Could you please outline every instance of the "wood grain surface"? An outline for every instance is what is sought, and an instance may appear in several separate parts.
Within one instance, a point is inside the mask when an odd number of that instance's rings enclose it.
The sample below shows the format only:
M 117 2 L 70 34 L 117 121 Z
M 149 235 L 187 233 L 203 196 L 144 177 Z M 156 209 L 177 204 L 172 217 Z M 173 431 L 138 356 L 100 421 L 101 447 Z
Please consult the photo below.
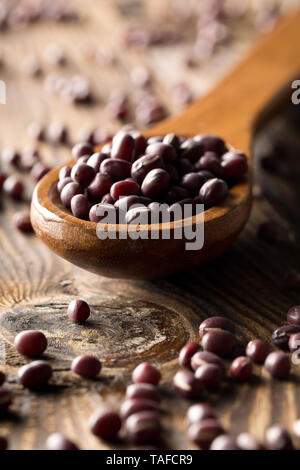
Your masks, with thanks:
M 94 411 L 106 406 L 119 407 L 132 370 L 141 360 L 150 360 L 164 373 L 161 388 L 163 396 L 163 447 L 175 449 L 191 448 L 186 437 L 187 424 L 183 418 L 191 401 L 179 398 L 174 392 L 169 381 L 178 367 L 177 358 L 180 348 L 189 340 L 197 340 L 199 321 L 211 315 L 224 315 L 233 320 L 237 328 L 241 354 L 248 340 L 258 337 L 270 342 L 270 336 L 275 327 L 285 323 L 286 312 L 291 306 L 299 304 L 300 292 L 284 290 L 283 275 L 291 266 L 300 270 L 298 211 L 289 209 L 299 198 L 299 186 L 290 173 L 284 176 L 262 173 L 259 167 L 255 192 L 256 196 L 250 221 L 234 246 L 223 256 L 205 267 L 154 282 L 113 280 L 93 275 L 71 265 L 52 254 L 37 238 L 20 234 L 13 228 L 12 215 L 20 205 L 3 198 L 0 216 L 0 355 L 1 367 L 8 375 L 7 387 L 13 392 L 14 400 L 11 412 L 0 419 L 0 432 L 8 435 L 11 449 L 44 449 L 46 436 L 53 431 L 64 432 L 84 449 L 129 448 L 122 440 L 110 445 L 93 437 L 88 430 L 88 417 Z M 8 34 L 2 42 L 8 65 L 3 77 L 8 83 L 7 105 L 0 109 L 1 137 L 4 145 L 28 146 L 24 131 L 26 124 L 33 118 L 46 122 L 56 119 L 70 123 L 74 132 L 83 126 L 106 123 L 102 107 L 97 106 L 75 109 L 46 96 L 42 84 L 20 76 L 18 65 L 25 51 L 34 48 L 40 52 L 44 44 L 54 39 L 65 46 L 71 59 L 70 67 L 76 69 L 82 58 L 80 50 L 85 40 L 100 41 L 123 24 L 115 10 L 107 6 L 109 2 L 101 1 L 101 10 L 95 8 L 94 20 L 88 26 L 69 25 L 68 35 L 62 26 L 44 25 Z M 260 367 L 255 367 L 255 378 L 251 384 L 236 385 L 226 378 L 220 391 L 202 398 L 213 405 L 226 429 L 233 434 L 248 430 L 260 439 L 270 424 L 279 422 L 291 429 L 293 421 L 300 415 L 299 383 L 300 377 L 299 368 L 294 366 L 290 378 L 284 382 L 272 381 Z M 16 332 L 30 328 L 43 330 L 49 339 L 47 358 L 55 369 L 50 388 L 40 393 L 25 392 L 16 380 L 17 368 L 26 362 L 11 345 Z M 284 144 L 293 142 L 293 155 L 297 154 L 299 121 L 293 109 L 285 120 L 280 116 L 257 139 L 254 156 L 258 162 L 261 140 L 267 136 Z M 97 380 L 81 380 L 69 371 L 71 358 L 83 353 L 94 353 L 103 361 L 103 371 Z M 275 244 L 269 244 L 257 238 L 259 224 L 275 217 L 294 232 L 296 241 L 291 242 L 289 237 Z M 92 314 L 85 326 L 71 325 L 66 318 L 66 306 L 75 297 L 82 297 L 90 303 Z M 53 166 L 70 156 L 67 148 L 51 148 L 43 144 L 40 149 Z M 114 82 L 114 70 L 103 70 L 100 96 L 105 97 Z M 86 66 L 86 71 L 93 83 L 100 78 L 94 66 Z M 86 0 L 86 8 L 96 7 L 94 1 Z M 294 175 L 300 163 L 296 159 L 294 169 Z

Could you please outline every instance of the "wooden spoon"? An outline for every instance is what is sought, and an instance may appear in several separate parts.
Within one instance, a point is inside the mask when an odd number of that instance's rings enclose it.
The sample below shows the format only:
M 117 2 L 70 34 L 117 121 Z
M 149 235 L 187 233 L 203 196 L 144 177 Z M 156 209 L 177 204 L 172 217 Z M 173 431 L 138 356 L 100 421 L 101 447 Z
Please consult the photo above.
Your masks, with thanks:
M 185 249 L 186 242 L 185 238 L 178 240 L 173 238 L 174 230 L 182 225 L 182 221 L 159 225 L 160 236 L 158 240 L 150 239 L 112 239 L 100 240 L 96 234 L 96 224 L 75 218 L 61 205 L 56 189 L 59 168 L 51 171 L 42 179 L 35 189 L 32 202 L 31 212 L 32 224 L 38 236 L 56 253 L 72 263 L 90 271 L 110 277 L 138 279 L 151 279 L 203 264 L 219 255 L 231 245 L 245 224 L 249 216 L 251 205 L 251 161 L 249 158 L 249 171 L 245 178 L 233 187 L 223 204 L 204 211 L 204 245 L 202 249 L 189 251 Z M 171 132 L 186 136 L 201 133 L 210 133 L 222 136 L 231 145 L 250 155 L 251 143 L 254 133 L 281 103 L 283 98 L 292 94 L 291 83 L 300 69 L 300 56 L 298 48 L 300 36 L 300 12 L 281 21 L 272 33 L 262 38 L 245 60 L 232 72 L 209 94 L 189 107 L 180 115 L 167 120 L 146 131 L 146 135 L 161 135 Z M 203 220 L 199 217 L 192 217 L 185 220 L 186 225 L 195 229 Z M 170 229 L 171 239 L 161 239 L 166 229 Z M 118 234 L 127 230 L 125 225 L 116 226 Z M 75 164 L 72 160 L 69 165 Z

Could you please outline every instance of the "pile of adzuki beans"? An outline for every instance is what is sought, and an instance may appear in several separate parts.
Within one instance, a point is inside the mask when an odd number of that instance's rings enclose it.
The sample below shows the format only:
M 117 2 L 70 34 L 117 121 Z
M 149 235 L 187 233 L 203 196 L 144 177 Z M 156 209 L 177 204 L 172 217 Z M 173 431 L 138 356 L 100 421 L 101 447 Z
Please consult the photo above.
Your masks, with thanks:
M 233 323 L 225 317 L 217 316 L 208 318 L 201 323 L 199 329 L 200 342 L 190 342 L 181 349 L 178 364 L 182 367 L 173 378 L 174 389 L 186 399 L 206 400 L 208 392 L 218 389 L 224 379 L 240 383 L 250 381 L 253 377 L 253 364 L 264 365 L 265 370 L 275 379 L 286 379 L 290 371 L 290 361 L 288 355 L 281 351 L 270 352 L 266 343 L 259 339 L 253 339 L 246 346 L 244 356 L 235 357 L 238 344 Z M 125 399 L 119 410 L 113 409 L 103 409 L 94 413 L 89 420 L 89 428 L 92 434 L 104 440 L 113 440 L 121 435 L 130 443 L 141 446 L 161 444 L 162 428 L 160 418 L 160 407 L 161 395 L 158 387 L 161 377 L 160 371 L 150 363 L 145 362 L 138 365 L 132 372 L 132 384 L 127 387 Z M 189 407 L 187 412 L 188 430 L 188 439 L 201 449 L 222 450 L 290 450 L 294 448 L 290 433 L 283 427 L 276 424 L 267 429 L 264 445 L 247 432 L 241 433 L 235 438 L 227 434 L 210 405 L 196 402 Z M 18 370 L 18 382 L 29 390 L 39 390 L 47 385 L 52 376 L 52 366 L 45 360 L 37 359 L 47 350 L 48 342 L 46 337 L 41 331 L 27 330 L 19 333 L 15 338 L 14 344 L 18 353 L 35 360 L 24 365 Z M 272 337 L 274 344 L 282 348 L 289 348 L 291 352 L 299 350 L 300 306 L 294 306 L 287 313 L 288 325 L 275 330 Z M 95 378 L 100 372 L 103 365 L 97 357 L 90 355 L 75 357 L 70 367 L 74 374 L 87 379 Z M 75 299 L 68 305 L 67 314 L 70 321 L 81 324 L 88 320 L 90 313 L 90 306 L 83 299 Z M 61 433 L 54 433 L 47 438 L 46 447 L 50 450 L 77 450 L 78 446 Z M 7 389 L 2 387 L 6 380 L 5 374 L 0 371 L 0 413 L 6 412 L 12 403 L 12 395 Z M 297 419 L 293 428 L 295 438 L 300 439 L 300 419 Z M 0 450 L 4 450 L 9 446 L 6 437 L 0 435 Z M 227 375 L 225 358 L 232 361 Z
M 175 205 L 191 204 L 195 208 L 197 203 L 204 204 L 206 208 L 219 204 L 226 198 L 230 187 L 247 172 L 247 160 L 244 154 L 236 150 L 229 149 L 221 138 L 213 135 L 197 135 L 191 138 L 183 138 L 173 134 L 152 137 L 147 139 L 139 132 L 134 130 L 122 130 L 113 137 L 111 143 L 105 144 L 101 151 L 95 153 L 93 146 L 88 143 L 79 143 L 73 147 L 72 153 L 77 162 L 73 167 L 65 166 L 60 171 L 57 187 L 62 204 L 76 217 L 98 223 L 103 216 L 99 216 L 99 205 L 108 210 L 113 207 L 119 211 L 124 210 L 126 214 L 125 223 L 130 223 L 135 218 L 138 207 L 145 207 L 150 217 L 152 211 L 160 210 L 161 204 L 166 204 L 171 215 Z

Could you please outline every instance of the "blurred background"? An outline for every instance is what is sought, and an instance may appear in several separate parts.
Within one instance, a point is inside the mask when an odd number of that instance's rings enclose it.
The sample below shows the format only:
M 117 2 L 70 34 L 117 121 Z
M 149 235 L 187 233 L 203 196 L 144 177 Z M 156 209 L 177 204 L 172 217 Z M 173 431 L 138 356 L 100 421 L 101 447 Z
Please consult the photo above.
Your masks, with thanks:
M 25 160 L 32 151 L 38 149 L 42 154 L 43 161 L 50 167 L 69 157 L 69 146 L 80 140 L 88 140 L 96 144 L 105 142 L 112 132 L 129 123 L 140 128 L 144 128 L 180 110 L 193 100 L 203 95 L 244 55 L 258 36 L 271 30 L 279 17 L 300 5 L 300 0 L 153 0 L 72 0 L 0 0 L 0 77 L 6 84 L 6 105 L 0 105 L 0 144 L 3 149 L 8 146 L 21 154 L 25 151 Z M 14 158 L 5 151 L 1 162 L 4 167 Z

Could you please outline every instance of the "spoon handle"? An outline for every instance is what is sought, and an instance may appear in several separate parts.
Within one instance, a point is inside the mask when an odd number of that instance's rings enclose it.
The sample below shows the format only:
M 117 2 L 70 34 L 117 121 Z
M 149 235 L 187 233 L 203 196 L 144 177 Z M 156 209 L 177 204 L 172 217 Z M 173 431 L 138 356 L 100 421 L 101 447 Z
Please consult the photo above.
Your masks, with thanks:
M 253 131 L 258 117 L 265 108 L 283 86 L 288 84 L 288 95 L 292 95 L 295 90 L 291 89 L 292 82 L 296 77 L 300 78 L 300 55 L 299 51 L 300 35 L 300 10 L 281 20 L 272 32 L 260 39 L 248 56 L 207 95 L 190 106 L 181 114 L 165 121 L 150 129 L 150 134 L 163 134 L 169 132 L 173 132 L 184 135 L 190 135 L 200 133 L 211 133 L 220 135 L 237 148 L 249 153 Z

